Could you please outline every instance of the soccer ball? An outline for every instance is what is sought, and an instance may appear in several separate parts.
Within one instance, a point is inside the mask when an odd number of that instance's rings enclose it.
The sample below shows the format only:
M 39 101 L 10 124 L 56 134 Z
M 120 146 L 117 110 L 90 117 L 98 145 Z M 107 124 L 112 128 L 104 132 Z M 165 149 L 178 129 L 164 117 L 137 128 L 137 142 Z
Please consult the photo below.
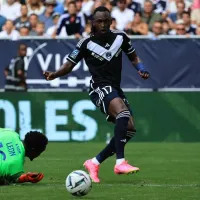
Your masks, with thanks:
M 68 192 L 75 196 L 83 196 L 87 194 L 88 194 L 92 187 L 92 183 L 91 179 L 87 173 L 81 170 L 77 170 L 72 172 L 67 176 L 66 181 L 66 188 Z

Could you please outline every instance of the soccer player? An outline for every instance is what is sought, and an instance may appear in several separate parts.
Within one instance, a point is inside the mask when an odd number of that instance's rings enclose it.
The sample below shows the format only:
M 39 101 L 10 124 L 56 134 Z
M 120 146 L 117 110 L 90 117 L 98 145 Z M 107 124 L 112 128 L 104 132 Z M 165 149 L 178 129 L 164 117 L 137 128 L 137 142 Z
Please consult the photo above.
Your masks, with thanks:
M 89 94 L 92 101 L 101 111 L 107 115 L 107 120 L 115 123 L 114 136 L 109 143 L 97 156 L 92 159 L 87 160 L 84 164 L 94 182 L 100 182 L 98 174 L 100 164 L 110 156 L 116 154 L 116 164 L 113 171 L 117 174 L 127 174 L 139 171 L 139 168 L 129 165 L 127 161 L 125 160 L 124 151 L 125 144 L 134 136 L 136 131 L 134 127 L 132 113 L 128 102 L 121 88 L 120 88 L 122 64 L 122 50 L 126 53 L 129 59 L 140 75 L 143 79 L 147 79 L 150 73 L 146 71 L 143 64 L 137 55 L 133 46 L 132 45 L 130 40 L 124 32 L 120 31 L 114 31 L 110 30 L 111 18 L 109 10 L 104 7 L 99 7 L 94 10 L 91 35 L 79 41 L 74 51 L 70 53 L 65 64 L 56 72 L 44 72 L 44 77 L 48 80 L 52 80 L 70 73 L 74 67 L 80 60 L 84 58 L 92 76 L 90 83 L 90 90 Z
M 1 128 L 0 129 L 0 185 L 7 185 L 13 183 L 23 183 L 27 182 L 36 183 L 42 180 L 44 176 L 42 173 L 24 173 L 24 163 L 25 157 L 28 157 L 31 161 L 35 158 L 39 156 L 46 148 L 47 143 L 48 145 L 48 140 L 45 135 L 41 134 L 41 133 L 36 131 L 32 131 L 28 132 L 25 136 L 24 142 L 23 143 L 20 139 L 19 134 L 9 129 Z

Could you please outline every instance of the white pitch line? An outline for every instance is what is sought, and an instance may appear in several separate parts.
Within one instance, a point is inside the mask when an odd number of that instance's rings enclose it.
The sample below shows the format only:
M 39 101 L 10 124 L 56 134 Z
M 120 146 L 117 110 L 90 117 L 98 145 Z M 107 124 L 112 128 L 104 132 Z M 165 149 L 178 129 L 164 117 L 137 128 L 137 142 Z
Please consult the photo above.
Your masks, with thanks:
M 142 186 L 146 187 L 144 186 L 151 187 L 200 187 L 200 183 L 199 185 L 197 184 L 189 184 L 185 185 L 179 184 L 145 184 Z
M 188 187 L 200 187 L 200 184 L 139 184 L 135 185 L 134 183 L 132 184 L 123 183 L 121 184 L 102 184 L 104 183 L 97 185 L 99 186 L 106 186 L 110 187 L 115 186 L 126 186 L 141 187 L 175 187 L 179 188 Z
M 134 183 L 132 184 L 125 183 L 117 184 L 119 183 L 114 184 L 110 184 L 104 183 L 97 184 L 93 183 L 94 186 L 97 187 L 105 187 L 103 186 L 110 187 L 127 186 L 138 187 L 136 188 L 141 187 L 170 187 L 174 188 L 175 187 L 179 188 L 190 187 L 200 187 L 200 184 L 139 184 L 135 185 Z M 53 187 L 58 186 L 62 186 L 65 184 L 54 183 L 56 184 L 50 184 L 52 183 L 48 184 L 49 183 L 42 185 L 44 186 Z

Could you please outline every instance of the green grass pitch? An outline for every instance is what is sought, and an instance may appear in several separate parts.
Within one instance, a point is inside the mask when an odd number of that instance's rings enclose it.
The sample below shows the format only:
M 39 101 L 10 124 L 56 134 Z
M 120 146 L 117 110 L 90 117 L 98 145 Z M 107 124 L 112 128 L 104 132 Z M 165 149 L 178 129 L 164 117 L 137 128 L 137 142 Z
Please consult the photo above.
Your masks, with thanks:
M 85 160 L 94 156 L 106 144 L 102 143 L 50 143 L 46 151 L 41 156 L 32 162 L 26 160 L 25 167 L 26 171 L 40 171 L 45 174 L 45 178 L 38 184 L 30 184 L 11 186 L 4 186 L 0 187 L 0 200 L 53 200 L 78 199 L 89 200 L 93 199 L 106 200 L 188 200 L 200 200 L 200 143 L 133 143 L 128 144 L 126 148 L 126 156 L 129 162 L 134 165 L 140 167 L 141 171 L 134 175 L 115 175 L 113 172 L 113 167 L 115 163 L 115 157 L 111 158 L 101 165 L 100 172 L 101 184 L 93 184 L 93 188 L 87 196 L 79 198 L 69 195 L 65 188 L 65 178 L 72 170 L 83 169 L 82 165 Z

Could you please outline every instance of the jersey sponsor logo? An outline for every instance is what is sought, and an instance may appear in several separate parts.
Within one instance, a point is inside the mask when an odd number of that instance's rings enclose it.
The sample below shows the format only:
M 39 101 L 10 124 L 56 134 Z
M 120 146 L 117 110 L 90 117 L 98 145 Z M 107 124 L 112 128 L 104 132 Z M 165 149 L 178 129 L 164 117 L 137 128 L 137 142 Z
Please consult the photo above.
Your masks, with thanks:
M 90 54 L 101 61 L 102 61 L 105 59 L 103 58 L 102 57 L 98 55 L 93 52 Z
M 76 49 L 70 54 L 70 56 L 71 58 L 76 59 L 76 58 L 78 55 L 80 51 Z
M 96 43 L 92 41 L 89 41 L 87 45 L 87 49 L 102 57 L 108 61 L 110 61 L 115 55 L 121 47 L 121 46 L 123 42 L 123 36 L 119 35 L 117 35 L 117 36 L 110 48 L 108 50 Z

